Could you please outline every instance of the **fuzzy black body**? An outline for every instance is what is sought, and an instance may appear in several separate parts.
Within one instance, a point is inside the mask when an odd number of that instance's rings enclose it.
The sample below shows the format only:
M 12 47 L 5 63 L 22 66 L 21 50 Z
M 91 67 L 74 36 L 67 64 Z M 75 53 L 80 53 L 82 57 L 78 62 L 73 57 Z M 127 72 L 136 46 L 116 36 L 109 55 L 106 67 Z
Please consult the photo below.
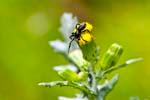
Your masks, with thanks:
M 69 52 L 71 45 L 71 44 L 75 39 L 79 40 L 82 32 L 86 31 L 84 30 L 86 26 L 86 24 L 77 24 L 75 28 L 76 32 L 75 30 L 69 38 L 71 39 L 71 40 L 69 44 L 68 52 Z

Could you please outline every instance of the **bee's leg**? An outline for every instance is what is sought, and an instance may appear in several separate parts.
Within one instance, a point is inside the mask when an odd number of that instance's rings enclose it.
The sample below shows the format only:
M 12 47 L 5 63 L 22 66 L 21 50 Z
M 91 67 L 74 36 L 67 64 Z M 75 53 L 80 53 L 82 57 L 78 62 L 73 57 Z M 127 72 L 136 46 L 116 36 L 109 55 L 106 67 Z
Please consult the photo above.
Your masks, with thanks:
M 71 38 L 72 40 L 69 42 L 69 47 L 68 47 L 68 54 L 70 50 L 71 44 L 74 41 L 75 38 L 73 38 L 73 39 Z M 71 36 L 70 36 L 71 37 Z
M 86 29 L 81 32 L 86 32 L 87 30 L 88 33 L 92 33 L 87 29 Z
M 72 40 L 75 35 L 73 33 L 69 38 Z
M 89 41 L 84 40 L 82 36 L 81 35 L 81 39 L 87 43 Z

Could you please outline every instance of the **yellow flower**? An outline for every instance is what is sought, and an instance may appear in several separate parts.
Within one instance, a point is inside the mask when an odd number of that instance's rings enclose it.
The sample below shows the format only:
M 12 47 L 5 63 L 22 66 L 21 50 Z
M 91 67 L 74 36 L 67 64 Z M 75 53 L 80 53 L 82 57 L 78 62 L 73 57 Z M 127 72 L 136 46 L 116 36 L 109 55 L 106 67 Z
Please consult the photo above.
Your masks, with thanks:
M 97 54 L 96 48 L 96 44 L 95 44 L 93 35 L 91 34 L 93 27 L 92 25 L 87 22 L 84 22 L 77 24 L 74 30 L 73 31 L 72 35 L 70 37 L 71 41 L 69 47 L 70 49 L 71 43 L 74 39 L 78 44 L 82 51 L 84 59 L 85 59 L 90 62 L 94 62 L 96 59 L 96 52 Z

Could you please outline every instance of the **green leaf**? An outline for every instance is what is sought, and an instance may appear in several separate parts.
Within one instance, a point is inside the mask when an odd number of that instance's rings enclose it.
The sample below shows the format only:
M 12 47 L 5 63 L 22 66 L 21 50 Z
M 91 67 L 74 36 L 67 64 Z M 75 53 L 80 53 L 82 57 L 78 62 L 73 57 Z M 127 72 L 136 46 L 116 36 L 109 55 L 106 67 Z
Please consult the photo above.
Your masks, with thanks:
M 65 80 L 72 81 L 79 81 L 79 77 L 78 77 L 77 73 L 76 73 L 69 69 L 64 69 L 58 72 L 59 76 Z
M 66 65 L 54 66 L 53 69 L 58 72 L 59 71 L 63 70 L 64 69 L 69 69 L 74 72 L 78 72 L 79 70 L 76 66 L 72 64 L 70 64 Z
M 97 95 L 91 90 L 89 89 L 91 88 L 89 88 L 85 85 L 81 83 L 74 82 L 68 81 L 54 81 L 52 82 L 42 82 L 37 85 L 41 86 L 50 87 L 58 85 L 61 86 L 68 86 L 78 89 L 88 96 L 91 96 L 89 97 L 94 96 Z
M 141 99 L 137 96 L 132 96 L 132 98 L 131 96 L 129 100 L 149 100 L 147 99 Z
M 142 100 L 137 96 L 135 97 L 130 97 L 130 100 Z
M 69 59 L 73 62 L 74 62 L 74 64 L 78 66 L 81 70 L 83 69 L 87 69 L 87 65 L 89 65 L 89 61 L 88 63 L 83 57 L 82 53 L 80 49 L 76 49 L 72 51 L 71 51 L 68 56 Z
M 57 99 L 62 100 L 90 100 L 82 94 L 77 94 L 75 95 L 76 97 L 75 98 L 71 98 L 59 96 L 59 98 Z
M 98 88 L 98 94 L 96 100 L 104 100 L 104 97 L 112 90 L 114 86 L 117 82 L 118 81 L 118 77 L 119 77 L 117 73 L 112 79 L 108 81 L 107 79 L 103 85 L 100 85 L 96 88 Z
M 97 48 L 95 43 L 94 40 L 92 41 L 91 42 L 84 45 L 80 46 L 81 49 L 83 54 L 83 58 L 88 61 L 93 63 L 97 63 L 95 62 L 97 59 Z
M 134 58 L 136 59 L 131 59 L 125 62 L 127 64 L 125 65 L 131 64 L 135 62 L 137 62 L 143 60 L 143 58 Z
M 42 82 L 37 85 L 41 86 L 50 87 L 58 85 L 61 86 L 67 86 L 68 85 L 68 81 L 55 81 L 51 82 Z
M 126 66 L 133 63 L 143 60 L 143 58 L 134 58 L 136 59 L 131 59 L 122 64 L 118 65 L 119 66 L 111 67 L 111 68 L 104 71 L 103 74 L 109 73 L 113 71 Z

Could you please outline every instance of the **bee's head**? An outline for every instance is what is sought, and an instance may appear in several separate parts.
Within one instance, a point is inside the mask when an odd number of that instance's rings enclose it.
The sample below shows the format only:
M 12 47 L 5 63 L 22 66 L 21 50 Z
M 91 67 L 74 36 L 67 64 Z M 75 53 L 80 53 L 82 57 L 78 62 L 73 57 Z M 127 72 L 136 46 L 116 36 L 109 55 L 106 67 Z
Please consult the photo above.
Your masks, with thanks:
M 87 31 L 87 32 L 91 33 L 91 32 L 93 28 L 93 26 L 87 22 L 83 22 L 78 24 L 77 24 L 73 31 L 72 36 L 72 37 L 75 36 L 73 37 L 77 39 L 78 38 L 79 38 L 82 33 L 83 32 Z
M 87 31 L 91 33 L 91 32 L 93 28 L 93 26 L 87 22 L 83 22 L 81 23 L 76 25 L 76 31 L 80 32 L 78 33 L 82 32 Z
M 80 23 L 82 24 L 77 24 L 76 26 L 76 30 L 79 32 L 81 32 L 85 29 L 86 25 L 85 23 Z

